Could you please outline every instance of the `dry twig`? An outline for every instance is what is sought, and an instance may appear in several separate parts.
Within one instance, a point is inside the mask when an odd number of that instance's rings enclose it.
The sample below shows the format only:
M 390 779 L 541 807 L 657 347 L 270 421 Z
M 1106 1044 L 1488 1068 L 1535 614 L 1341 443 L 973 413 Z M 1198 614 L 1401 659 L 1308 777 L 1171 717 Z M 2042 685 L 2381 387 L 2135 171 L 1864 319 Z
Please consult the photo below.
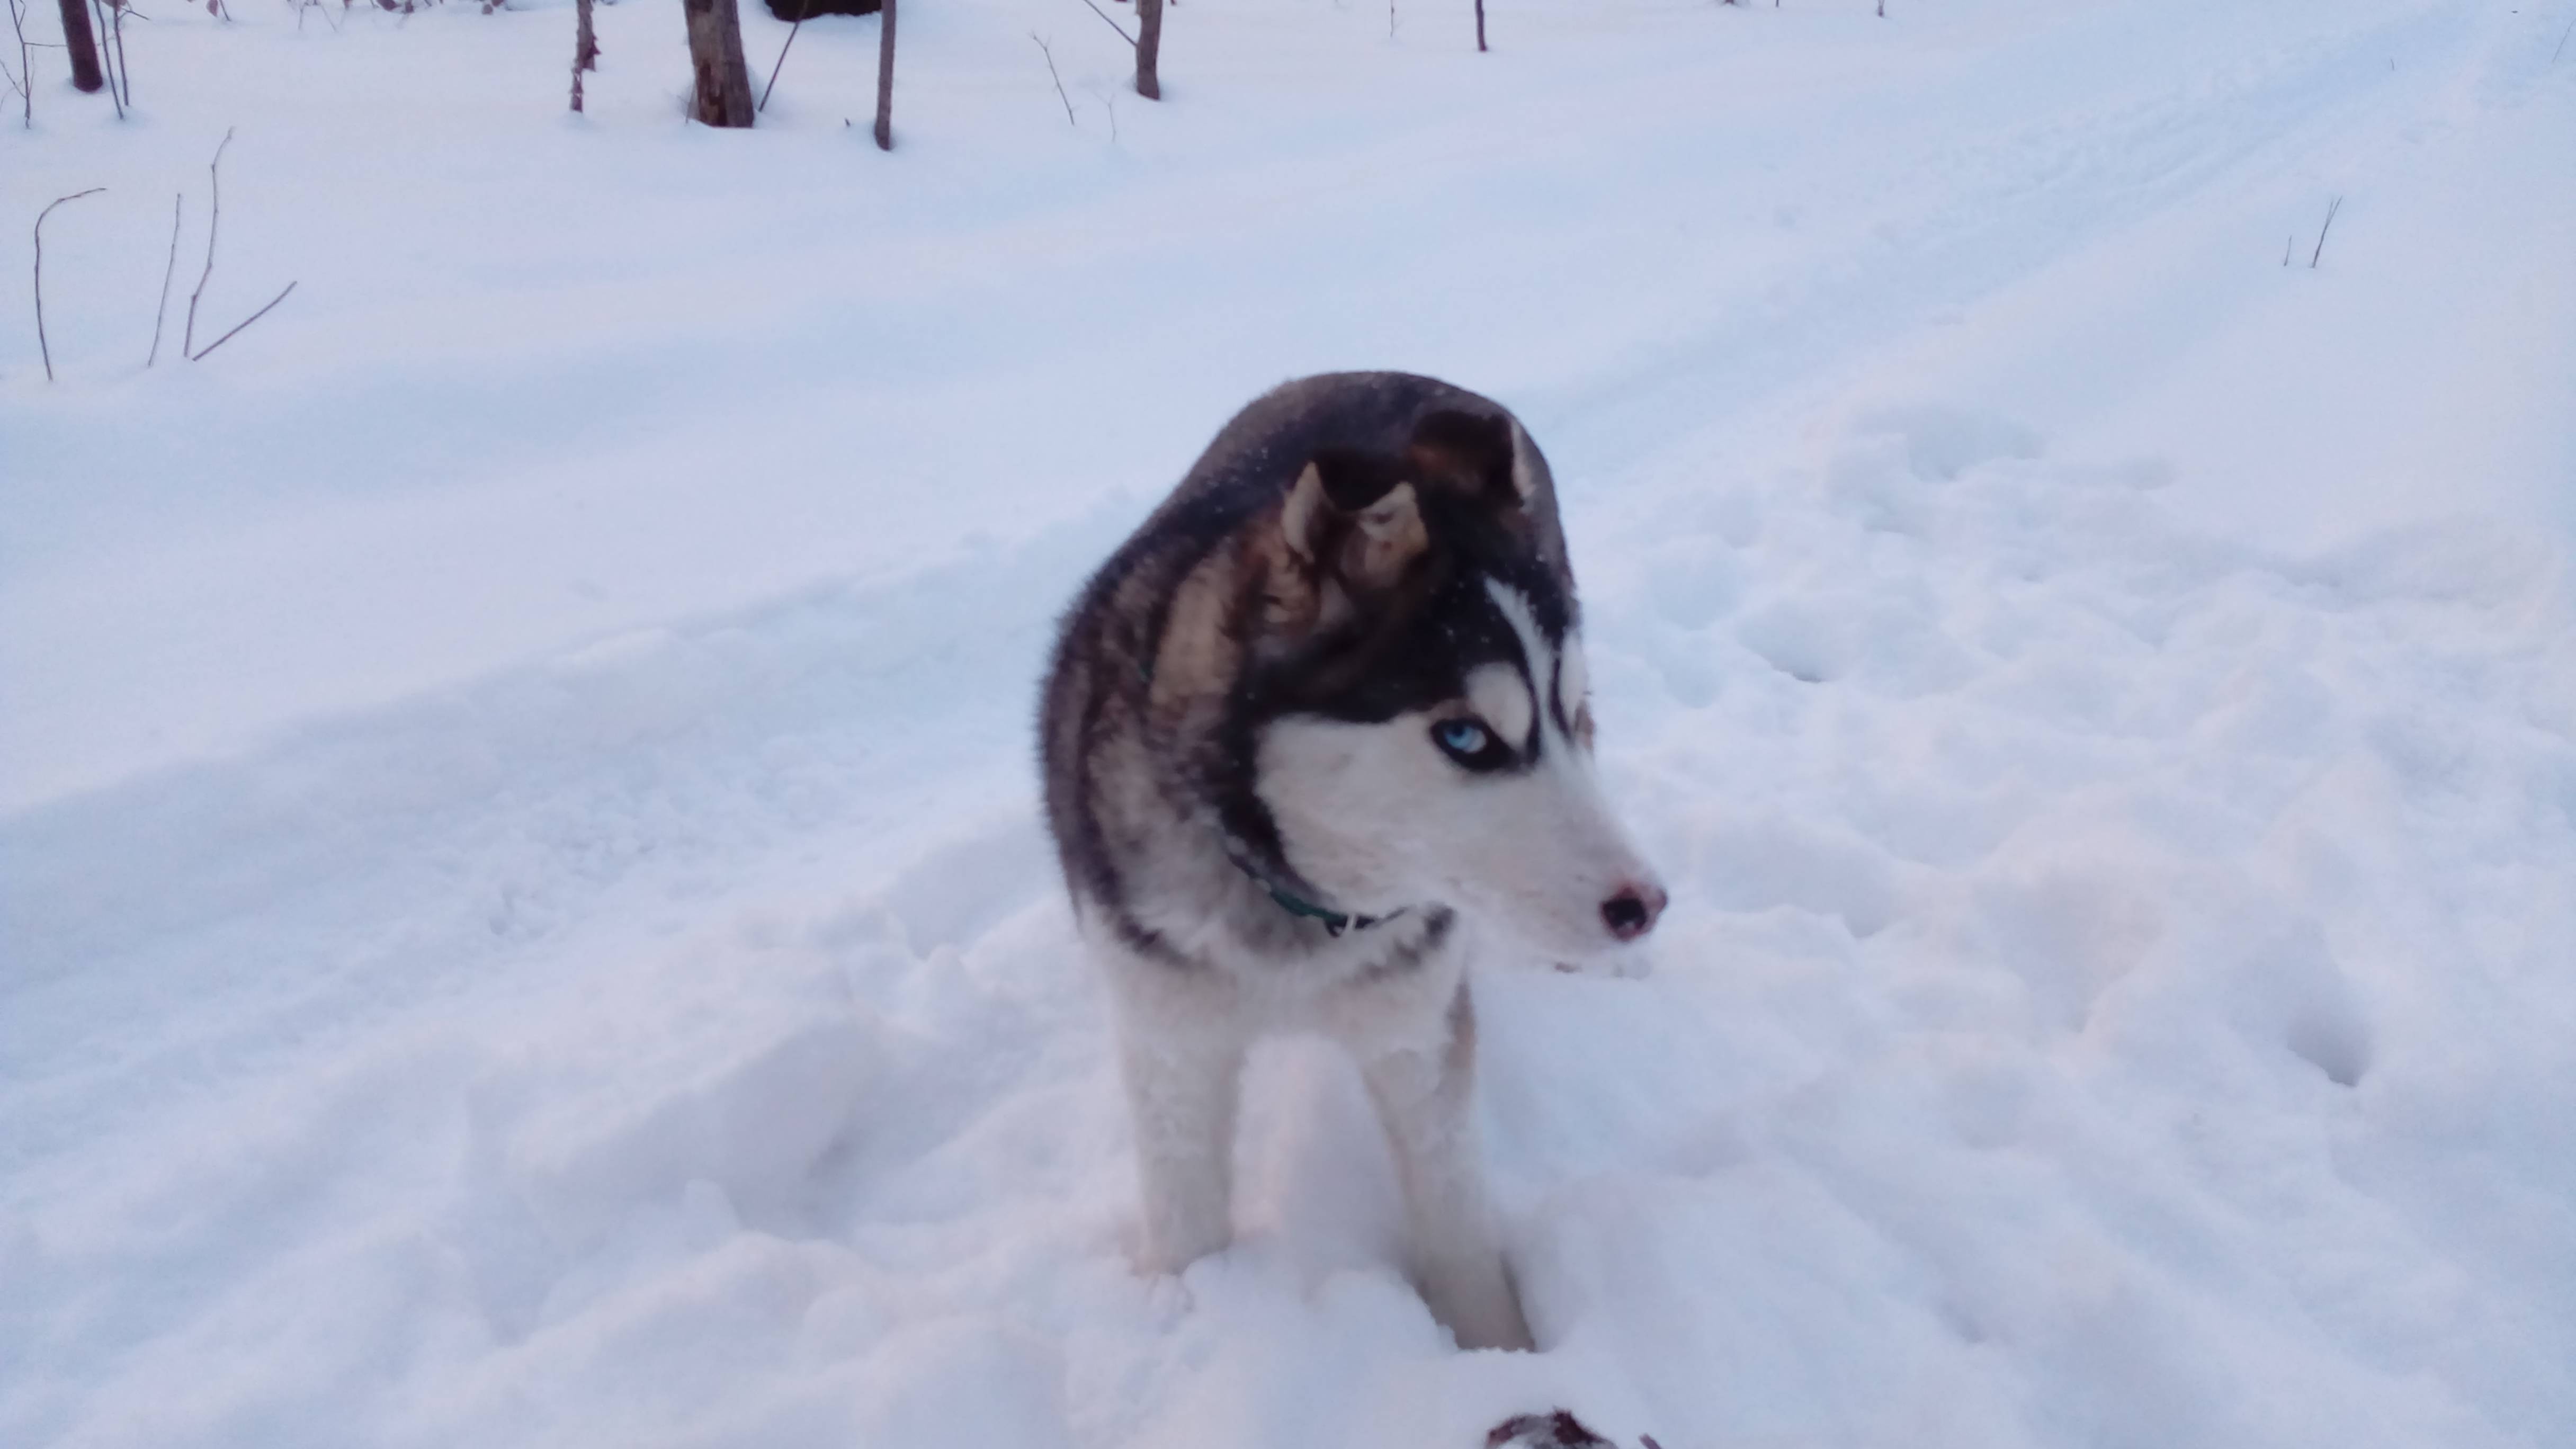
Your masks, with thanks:
M 106 88 L 119 119 L 124 119 L 125 108 L 116 67 L 117 55 L 111 39 L 113 23 L 105 12 L 113 0 L 92 0 L 95 14 L 95 24 L 101 38 L 98 46 Z
M 122 26 L 126 16 L 131 10 L 131 0 L 111 0 L 115 10 L 112 36 L 116 54 L 116 63 L 118 75 L 123 91 L 123 104 L 130 108 L 133 103 L 131 93 L 130 74 L 122 41 Z
M 195 292 L 191 296 L 186 328 L 183 334 L 182 355 L 192 362 L 200 360 L 281 303 L 297 284 L 294 280 L 276 297 L 203 349 L 196 349 L 193 344 L 194 323 L 199 302 L 210 279 L 214 264 L 216 235 L 220 217 L 219 164 L 222 153 L 234 133 L 228 128 L 225 138 L 219 145 L 210 166 L 210 216 L 206 263 Z
M 291 281 L 277 297 L 211 343 L 204 349 L 192 355 L 189 361 L 199 361 L 270 311 L 289 295 L 297 284 Z
M 791 30 L 774 65 L 754 110 L 763 112 L 784 61 L 792 47 L 803 22 L 811 8 L 809 4 L 800 7 L 797 20 L 791 25 Z
M 1055 66 L 1047 42 L 1032 30 L 1030 37 L 1040 48 L 1068 118 L 1069 125 L 1078 129 L 1078 123 Z
M 233 130 L 229 128 L 210 162 L 210 198 L 211 210 L 205 263 L 200 280 L 190 299 L 181 351 L 184 357 L 193 353 L 193 329 L 198 307 L 214 266 L 216 241 L 220 218 L 219 164 L 221 156 L 233 136 Z
M 22 126 L 32 129 L 32 90 L 31 45 L 26 39 L 23 26 L 27 0 L 7 0 L 19 52 L 19 72 L 8 76 L 9 84 L 22 97 Z M 0 74 L 6 74 L 6 66 L 0 66 Z
M 2339 195 L 2332 198 L 2311 259 L 2311 269 L 2317 268 L 2327 234 L 2340 206 L 2341 199 Z
M 42 247 L 42 226 L 52 210 L 68 201 L 79 199 L 102 192 L 106 188 L 94 187 L 84 191 L 57 198 L 41 211 L 34 225 L 34 256 L 33 279 L 36 327 L 39 336 L 40 350 L 48 383 L 53 380 L 49 347 L 44 324 L 41 281 Z
M 131 8 L 130 0 L 94 0 L 97 11 L 98 47 L 109 92 L 121 119 L 132 104 L 130 78 L 122 36 L 122 25 Z
M 1084 4 L 1103 20 L 1117 34 L 1133 48 L 1137 42 L 1130 36 L 1092 0 L 1083 0 Z
M 159 344 L 162 338 L 170 287 L 175 270 L 176 249 L 179 241 L 184 198 L 184 193 L 174 195 L 174 212 L 173 231 L 165 269 L 165 278 L 156 312 L 156 324 L 152 346 L 147 359 L 147 368 L 156 364 Z

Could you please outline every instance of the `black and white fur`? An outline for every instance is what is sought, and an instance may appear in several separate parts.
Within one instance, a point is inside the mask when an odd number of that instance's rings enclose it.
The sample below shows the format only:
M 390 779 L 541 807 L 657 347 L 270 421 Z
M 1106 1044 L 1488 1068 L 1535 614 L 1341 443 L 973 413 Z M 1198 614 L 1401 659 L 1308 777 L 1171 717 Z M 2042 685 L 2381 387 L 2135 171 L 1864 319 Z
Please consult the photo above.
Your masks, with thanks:
M 1244 1054 L 1264 1034 L 1319 1031 L 1353 1052 L 1393 1148 L 1407 1209 L 1413 1273 L 1433 1311 L 1471 1348 L 1530 1344 L 1488 1203 L 1470 1114 L 1475 1028 L 1465 966 L 1470 931 L 1492 926 L 1556 955 L 1595 953 L 1646 933 L 1666 899 L 1598 792 L 1575 593 L 1546 462 L 1515 417 L 1489 400 L 1422 376 L 1356 372 L 1303 379 L 1263 395 L 1227 424 L 1178 488 L 1092 578 L 1065 618 L 1041 710 L 1047 812 L 1081 928 L 1109 983 L 1139 1158 L 1147 1268 L 1172 1272 L 1230 1242 L 1231 1147 Z

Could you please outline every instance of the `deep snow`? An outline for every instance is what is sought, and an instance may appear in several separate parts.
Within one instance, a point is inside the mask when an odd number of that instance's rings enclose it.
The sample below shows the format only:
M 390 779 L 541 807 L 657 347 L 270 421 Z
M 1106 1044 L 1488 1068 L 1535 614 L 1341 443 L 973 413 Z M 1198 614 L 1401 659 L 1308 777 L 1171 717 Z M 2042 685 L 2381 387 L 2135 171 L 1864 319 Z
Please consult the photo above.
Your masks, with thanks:
M 2550 59 L 2568 11 L 2422 3 L 2026 3 L 1494 5 L 1491 56 L 1456 15 L 1258 0 L 1173 11 L 1161 108 L 1118 92 L 1119 45 L 1072 0 L 954 0 L 908 13 L 895 154 L 863 139 L 874 21 L 808 25 L 760 131 L 681 128 L 678 16 L 637 0 L 606 9 L 589 118 L 560 115 L 569 8 L 217 22 L 177 6 L 130 30 L 138 115 L 40 87 L 35 132 L 0 134 L 0 207 L 108 184 L 47 223 L 48 388 L 21 289 L 0 305 L 0 1444 L 1471 1444 L 1508 1415 L 1563 1404 L 1626 1444 L 2554 1446 L 2576 1428 L 2576 597 L 2576 54 Z M 1284 375 L 1342 365 L 1432 370 L 1515 404 L 1556 460 L 1586 599 L 1607 776 L 1676 892 L 1643 979 L 1485 972 L 1484 1115 L 1540 1355 L 1456 1355 L 1393 1269 L 1394 1189 L 1355 1084 L 1327 1053 L 1290 1045 L 1260 1063 L 1243 1148 L 1242 1244 L 1172 1284 L 1134 1275 L 1124 1121 L 1033 808 L 1026 715 L 1052 611 L 1242 400 Z M 227 324 L 293 278 L 296 296 L 205 364 L 141 369 L 174 189 L 190 190 L 185 294 L 213 143 L 234 125 L 212 311 Z M 1047 35 L 1079 120 L 1068 126 L 1029 30 Z M 785 37 L 753 8 L 756 68 Z

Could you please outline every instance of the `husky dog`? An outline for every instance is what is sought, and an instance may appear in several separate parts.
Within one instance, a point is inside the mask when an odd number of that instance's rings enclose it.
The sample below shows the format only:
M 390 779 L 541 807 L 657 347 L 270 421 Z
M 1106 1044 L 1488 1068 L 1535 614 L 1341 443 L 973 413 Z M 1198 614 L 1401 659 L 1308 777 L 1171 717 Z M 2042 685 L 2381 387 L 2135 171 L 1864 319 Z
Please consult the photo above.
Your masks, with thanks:
M 1530 1346 L 1486 1193 L 1470 1113 L 1475 1025 L 1465 969 L 1467 929 L 1487 923 L 1555 955 L 1592 954 L 1646 934 L 1667 900 L 1599 794 L 1574 589 L 1547 463 L 1516 418 L 1492 401 L 1427 377 L 1349 372 L 1291 382 L 1252 402 L 1222 430 L 1179 486 L 1088 583 L 1064 619 L 1042 705 L 1041 750 L 1049 822 L 1083 934 L 1108 981 L 1139 1158 L 1146 1268 L 1171 1273 L 1230 1242 L 1231 1155 L 1241 1070 L 1251 1042 L 1273 1031 L 1322 1032 L 1353 1052 L 1391 1144 L 1406 1205 L 1412 1271 L 1428 1305 L 1467 1348 Z

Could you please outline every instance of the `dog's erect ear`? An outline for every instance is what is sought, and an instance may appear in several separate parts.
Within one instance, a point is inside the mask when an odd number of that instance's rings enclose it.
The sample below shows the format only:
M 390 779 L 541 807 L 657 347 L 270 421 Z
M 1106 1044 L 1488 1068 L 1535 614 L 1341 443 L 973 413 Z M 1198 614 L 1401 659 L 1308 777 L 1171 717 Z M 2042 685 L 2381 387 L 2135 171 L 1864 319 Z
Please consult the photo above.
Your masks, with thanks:
M 1316 450 L 1309 465 L 1324 498 L 1344 514 L 1356 514 L 1371 506 L 1407 478 L 1397 460 L 1349 448 L 1327 447 Z
M 1413 470 L 1426 481 L 1500 504 L 1526 504 L 1532 486 L 1517 462 L 1512 423 L 1505 417 L 1446 410 L 1428 413 L 1418 422 L 1406 452 Z
M 1429 544 L 1415 488 L 1393 460 L 1346 449 L 1330 448 L 1317 451 L 1292 485 L 1283 507 L 1281 529 L 1290 553 L 1310 567 L 1332 572 L 1348 583 L 1369 588 L 1390 586 Z

